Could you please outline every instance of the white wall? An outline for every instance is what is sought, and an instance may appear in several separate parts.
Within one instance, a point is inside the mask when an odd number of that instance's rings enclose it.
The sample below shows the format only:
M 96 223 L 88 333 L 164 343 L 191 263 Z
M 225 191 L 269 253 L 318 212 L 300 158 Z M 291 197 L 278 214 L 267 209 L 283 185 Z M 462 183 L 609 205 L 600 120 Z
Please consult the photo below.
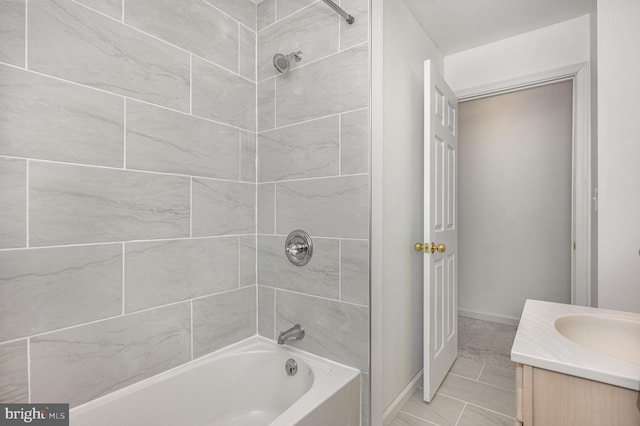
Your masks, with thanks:
M 445 78 L 452 89 L 456 92 L 466 89 L 560 68 L 590 61 L 590 53 L 589 31 L 590 23 L 589 14 L 574 19 L 468 50 L 447 56 L 444 61 Z
M 383 261 L 383 406 L 387 408 L 423 366 L 423 335 L 422 330 L 423 314 L 422 269 L 423 257 L 412 249 L 413 242 L 421 241 L 423 224 L 422 204 L 423 194 L 423 75 L 424 60 L 433 57 L 442 73 L 443 57 L 424 30 L 419 25 L 402 1 L 384 1 L 383 46 L 384 51 L 383 86 L 384 135 L 383 144 L 383 170 L 373 170 L 374 175 L 383 172 L 383 231 L 382 244 L 384 248 Z
M 598 298 L 600 307 L 640 312 L 640 134 L 638 130 L 638 119 L 640 115 L 640 82 L 639 78 L 640 60 L 640 26 L 637 21 L 640 14 L 640 3 L 636 0 L 603 0 L 598 2 L 598 120 L 599 232 L 598 273 L 599 291 Z
M 573 105 L 573 85 L 571 80 L 530 89 L 459 103 L 458 175 L 459 237 L 458 305 L 460 314 L 496 321 L 518 323 L 526 298 L 563 303 L 571 303 L 571 209 Z

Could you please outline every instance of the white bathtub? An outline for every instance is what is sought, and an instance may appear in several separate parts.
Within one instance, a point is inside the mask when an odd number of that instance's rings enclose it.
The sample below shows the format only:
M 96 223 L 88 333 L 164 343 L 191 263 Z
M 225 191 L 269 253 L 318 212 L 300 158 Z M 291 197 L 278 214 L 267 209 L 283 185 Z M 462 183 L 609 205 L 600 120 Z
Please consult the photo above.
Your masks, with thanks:
M 258 335 L 242 342 L 71 409 L 70 416 L 71 426 L 247 426 L 291 426 L 295 425 L 316 426 L 358 426 L 360 422 L 360 371 L 287 347 L 282 347 Z M 284 364 L 291 357 L 298 363 L 298 373 L 288 377 Z

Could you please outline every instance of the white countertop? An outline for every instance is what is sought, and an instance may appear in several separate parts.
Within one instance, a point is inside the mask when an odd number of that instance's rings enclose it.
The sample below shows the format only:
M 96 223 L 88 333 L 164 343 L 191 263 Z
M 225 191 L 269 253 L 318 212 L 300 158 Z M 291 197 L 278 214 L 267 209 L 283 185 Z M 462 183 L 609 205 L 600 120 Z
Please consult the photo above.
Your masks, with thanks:
M 511 353 L 511 359 L 515 362 L 610 384 L 634 390 L 640 390 L 640 364 L 631 363 L 608 356 L 582 346 L 562 336 L 554 327 L 554 321 L 560 316 L 575 314 L 602 315 L 627 319 L 633 321 L 640 321 L 640 314 L 533 300 L 527 300 L 521 318 Z

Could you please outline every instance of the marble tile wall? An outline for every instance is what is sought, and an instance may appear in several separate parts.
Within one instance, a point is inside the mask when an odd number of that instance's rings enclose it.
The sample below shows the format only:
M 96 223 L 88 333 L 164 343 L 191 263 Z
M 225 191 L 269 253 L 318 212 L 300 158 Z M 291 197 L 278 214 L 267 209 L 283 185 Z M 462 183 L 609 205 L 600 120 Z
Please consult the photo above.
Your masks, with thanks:
M 3 0 L 0 5 L 0 274 L 0 402 L 70 402 L 72 407 L 257 333 L 256 105 L 257 5 L 250 0 L 35 0 Z
M 368 0 L 341 0 L 340 4 L 357 19 L 353 25 L 349 25 L 326 5 L 315 0 L 264 0 L 258 4 L 257 32 L 257 166 L 258 334 L 274 339 L 278 332 L 300 322 L 306 329 L 306 338 L 291 345 L 360 369 L 364 372 L 363 425 L 368 424 L 369 312 L 369 86 Z M 314 253 L 311 262 L 300 268 L 287 262 L 282 249 L 286 235 L 295 228 L 309 231 L 314 242 Z M 303 52 L 303 61 L 294 64 L 289 74 L 279 74 L 271 64 L 275 53 L 287 54 L 299 50 Z
M 341 5 L 357 18 L 351 27 L 323 3 L 310 0 L 186 0 L 37 0 L 6 0 L 0 7 L 0 190 L 5 205 L 0 216 L 0 401 L 58 400 L 79 404 L 257 333 L 270 338 L 299 321 L 307 328 L 307 338 L 293 345 L 363 370 L 368 384 L 369 252 L 369 81 L 368 0 L 340 0 Z M 297 227 L 309 231 L 316 244 L 314 259 L 304 268 L 287 263 L 281 250 L 286 235 Z M 302 50 L 305 58 L 286 75 L 275 73 L 271 61 L 274 54 Z M 153 365 L 139 362 L 153 354 Z

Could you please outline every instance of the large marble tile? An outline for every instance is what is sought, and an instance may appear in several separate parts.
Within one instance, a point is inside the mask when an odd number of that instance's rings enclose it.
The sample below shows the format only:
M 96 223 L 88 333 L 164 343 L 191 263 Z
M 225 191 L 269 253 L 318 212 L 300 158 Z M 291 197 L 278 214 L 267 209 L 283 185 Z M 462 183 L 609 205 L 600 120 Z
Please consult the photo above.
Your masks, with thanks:
M 277 18 L 278 20 L 288 16 L 297 11 L 312 4 L 316 0 L 276 0 L 277 4 Z
M 154 239 L 189 236 L 189 178 L 109 169 L 30 162 L 29 209 L 30 241 L 33 246 L 118 241 L 137 239 Z
M 516 389 L 515 375 L 514 369 L 497 367 L 492 365 L 486 365 L 478 379 L 481 382 L 512 391 Z
M 28 403 L 28 362 L 27 339 L 3 344 L 0 344 L 0 403 Z
M 0 196 L 2 199 L 2 207 L 0 210 L 0 248 L 7 248 L 22 247 L 26 246 L 27 203 L 26 198 L 26 193 L 27 181 L 26 177 L 27 169 L 27 162 L 24 160 L 0 158 Z
M 127 101 L 127 168 L 227 179 L 237 179 L 239 174 L 239 133 L 238 129 L 169 110 L 133 101 Z
M 276 125 L 281 126 L 328 115 L 367 107 L 369 96 L 368 68 L 368 51 L 367 46 L 360 46 L 297 69 L 290 72 L 285 78 L 278 77 L 276 91 Z
M 480 425 L 485 426 L 512 426 L 516 423 L 514 418 L 501 415 L 475 406 L 470 404 L 467 404 L 456 426 L 476 426 Z
M 193 236 L 205 236 L 255 233 L 256 224 L 255 220 L 256 188 L 255 184 L 194 178 L 192 190 L 192 226 Z
M 26 9 L 25 4 L 26 0 L 3 0 L 0 4 L 0 62 L 3 62 L 18 66 L 25 66 L 25 20 Z
M 485 365 L 484 363 L 465 358 L 458 357 L 455 361 L 449 372 L 449 373 L 453 374 L 474 380 L 477 380 L 481 373 Z
M 142 30 L 233 71 L 238 71 L 238 23 L 201 0 L 125 0 L 125 23 Z
M 263 0 L 257 4 L 257 30 L 259 31 L 275 22 L 276 4 L 276 0 Z
M 123 167 L 123 154 L 124 102 L 121 97 L 101 92 L 37 74 L 0 65 L 0 114 L 2 121 L 0 128 L 0 154 L 6 155 L 67 162 L 118 167 Z
M 240 138 L 241 153 L 240 170 L 240 180 L 247 182 L 256 182 L 256 141 L 257 137 L 255 133 L 245 131 L 241 131 Z
M 117 244 L 76 247 L 64 247 L 7 251 L 0 251 L 0 341 L 5 341 L 118 315 L 122 312 L 122 246 Z
M 369 168 L 369 110 L 365 109 L 341 115 L 341 174 L 348 174 L 367 173 Z
M 339 151 L 339 120 L 337 115 L 261 133 L 258 138 L 258 162 L 259 182 L 338 175 Z
M 368 12 L 369 4 L 369 0 L 340 0 L 341 7 L 348 13 L 355 18 L 355 23 L 349 24 L 345 19 L 340 19 L 340 49 L 343 50 L 367 41 L 369 30 L 369 17 Z
M 275 126 L 275 85 L 276 77 L 259 82 L 257 87 L 258 131 L 263 131 L 273 129 Z
M 427 421 L 431 422 L 440 426 L 455 426 L 458 419 L 466 403 L 437 393 L 430 403 L 423 402 L 423 389 L 417 389 L 402 409 L 402 411 Z
M 274 288 L 264 287 L 260 285 L 258 287 L 258 331 L 259 335 L 272 339 L 276 339 L 274 327 L 275 303 L 275 292 Z
M 369 248 L 368 241 L 341 240 L 341 263 L 340 267 L 341 273 L 341 291 L 340 300 L 365 305 L 369 305 Z
M 221 10 L 249 28 L 255 30 L 256 26 L 256 4 L 251 0 L 205 0 L 205 1 Z
M 261 234 L 275 234 L 275 183 L 266 183 L 264 184 L 258 184 L 257 187 L 258 194 L 257 198 L 258 206 L 258 221 L 257 225 L 258 229 L 257 232 Z
M 303 58 L 301 62 L 291 61 L 291 70 L 295 68 L 337 52 L 339 48 L 339 26 L 337 14 L 324 3 L 319 2 L 298 13 L 278 22 L 259 32 L 258 37 L 257 70 L 258 69 L 258 81 L 280 74 L 273 65 L 273 56 L 277 53 L 287 55 L 295 51 L 303 51 Z
M 199 357 L 249 337 L 256 333 L 256 289 L 254 285 L 237 290 L 196 300 L 193 301 L 193 349 L 194 357 Z
M 246 79 L 200 59 L 195 56 L 192 60 L 192 113 L 196 115 L 255 132 L 256 120 L 256 84 Z
M 516 408 L 515 389 L 511 391 L 457 376 L 448 374 L 438 391 L 441 395 L 455 398 L 466 401 L 477 406 L 509 416 L 514 417 Z
M 28 47 L 28 60 L 30 69 L 109 91 L 184 111 L 189 111 L 189 54 L 81 6 L 69 0 L 41 0 L 29 3 Z
M 255 32 L 244 27 L 245 26 L 239 26 L 238 33 L 239 38 L 238 41 L 239 51 L 238 70 L 239 74 L 253 81 L 256 81 L 256 63 L 257 41 L 257 36 Z
M 368 372 L 368 312 L 367 308 L 316 297 L 276 290 L 276 333 L 287 329 L 299 322 L 306 330 L 305 338 L 299 341 L 288 342 L 288 344 L 313 353 Z
M 292 264 L 287 258 L 284 251 L 285 236 L 275 236 L 259 235 L 258 240 L 258 283 L 262 285 L 336 299 L 339 299 L 339 267 L 338 240 L 326 239 L 313 239 L 313 255 L 309 263 L 301 267 Z
M 239 274 L 240 286 L 256 285 L 257 281 L 257 240 L 255 235 L 244 235 L 239 237 L 239 266 L 240 270 Z
M 67 401 L 72 407 L 129 385 L 189 361 L 191 353 L 190 340 L 190 306 L 187 302 L 102 321 L 40 336 L 31 339 L 31 398 L 35 401 Z
M 220 292 L 238 287 L 238 237 L 224 237 L 220 238 L 128 243 L 125 246 L 125 283 L 124 287 L 125 313 L 181 301 Z
M 285 234 L 294 229 L 304 229 L 312 235 L 330 237 L 337 237 L 363 239 L 367 239 L 369 231 L 368 222 L 368 177 L 364 175 L 344 177 L 306 180 L 277 183 L 276 196 L 277 233 Z
M 95 10 L 105 14 L 119 20 L 122 19 L 122 4 L 124 0 L 75 0 L 79 3 L 83 4 Z

